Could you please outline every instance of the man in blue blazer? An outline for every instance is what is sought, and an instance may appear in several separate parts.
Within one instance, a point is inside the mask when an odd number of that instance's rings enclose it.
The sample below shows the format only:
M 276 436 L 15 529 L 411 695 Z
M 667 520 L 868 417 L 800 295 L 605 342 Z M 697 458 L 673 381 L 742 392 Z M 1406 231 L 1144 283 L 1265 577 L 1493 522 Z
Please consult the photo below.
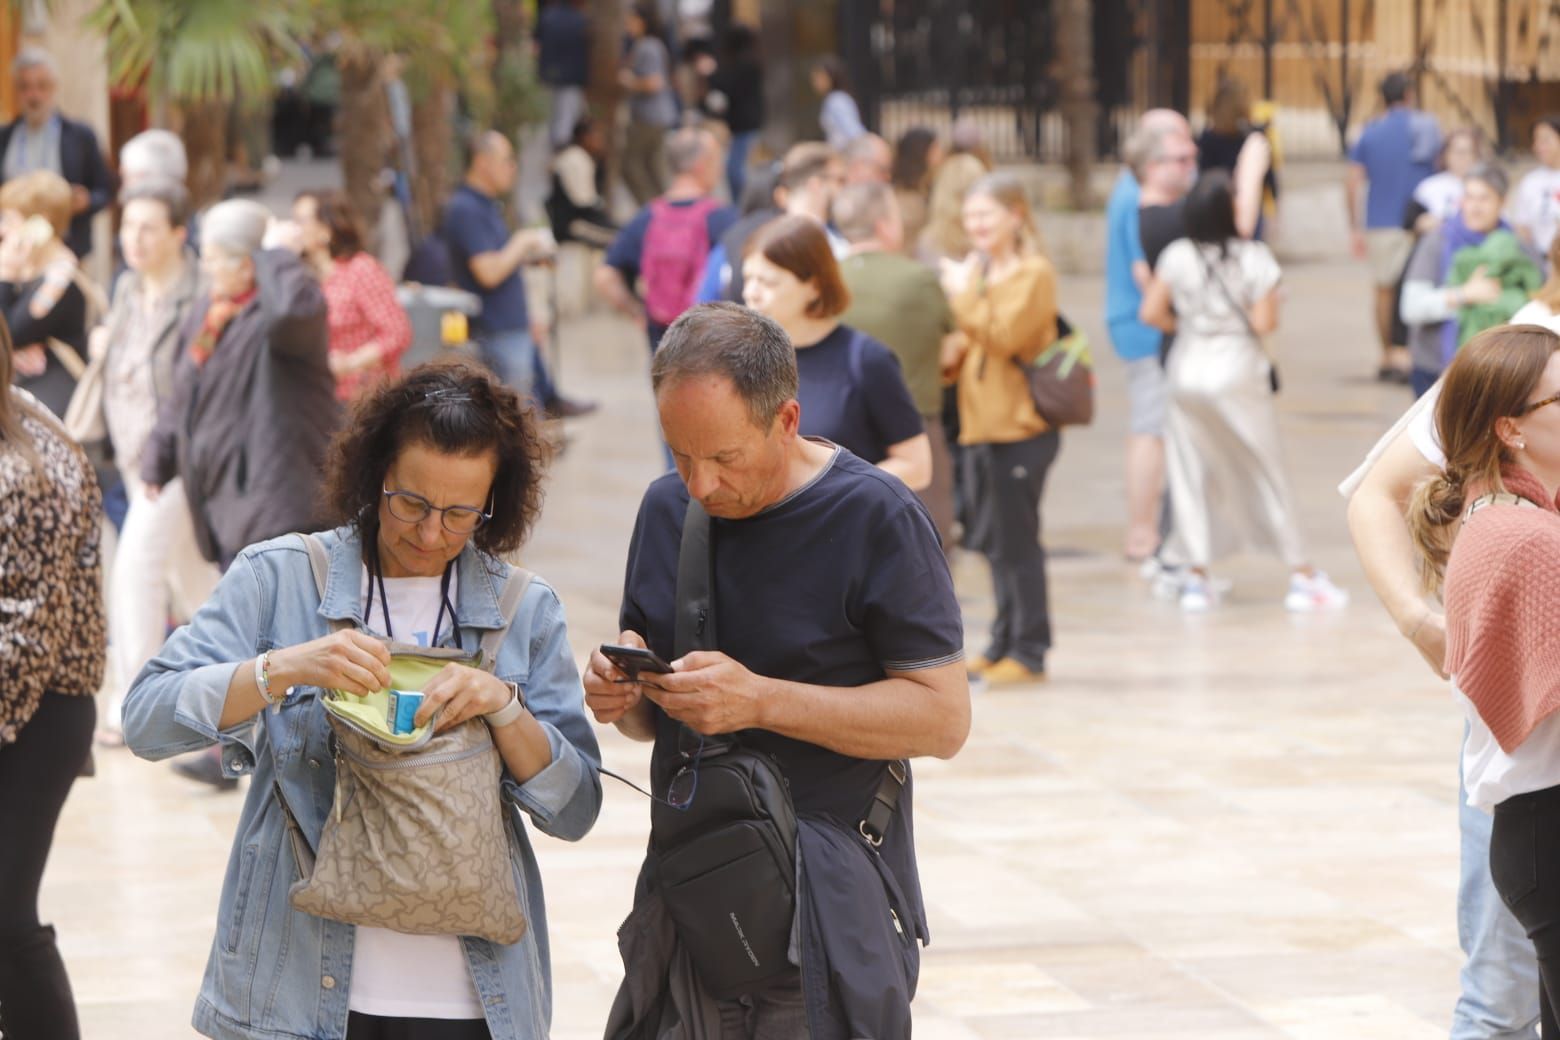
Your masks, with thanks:
M 19 116 L 0 128 L 0 183 L 41 168 L 61 175 L 73 188 L 73 216 L 65 243 L 81 258 L 91 251 L 91 218 L 112 200 L 115 180 L 104 162 L 95 132 L 89 125 L 65 117 L 56 110 L 57 72 L 52 56 L 38 47 L 23 48 L 12 65 Z

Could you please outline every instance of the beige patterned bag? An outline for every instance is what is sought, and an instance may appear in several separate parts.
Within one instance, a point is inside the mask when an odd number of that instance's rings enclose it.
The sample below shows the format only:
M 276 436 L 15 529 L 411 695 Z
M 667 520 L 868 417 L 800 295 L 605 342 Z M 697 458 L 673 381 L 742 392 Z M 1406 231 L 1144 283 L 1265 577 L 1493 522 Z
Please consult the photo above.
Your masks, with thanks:
M 324 826 L 317 852 L 311 856 L 289 811 L 289 828 L 303 878 L 290 889 L 293 908 L 329 919 L 416 934 L 471 935 L 508 945 L 519 940 L 527 927 L 511 864 L 508 825 L 500 788 L 501 758 L 485 722 L 475 718 L 438 735 L 429 724 L 408 742 L 364 722 L 373 714 L 335 707 L 326 696 L 337 766 L 333 809 Z M 431 674 L 451 656 L 413 647 L 400 654 L 392 645 L 392 676 Z M 530 581 L 530 573 L 514 568 L 500 600 L 501 615 L 511 620 Z M 487 635 L 476 658 L 454 658 L 491 669 L 508 625 Z M 322 589 L 326 571 L 323 544 L 305 534 L 317 585 Z

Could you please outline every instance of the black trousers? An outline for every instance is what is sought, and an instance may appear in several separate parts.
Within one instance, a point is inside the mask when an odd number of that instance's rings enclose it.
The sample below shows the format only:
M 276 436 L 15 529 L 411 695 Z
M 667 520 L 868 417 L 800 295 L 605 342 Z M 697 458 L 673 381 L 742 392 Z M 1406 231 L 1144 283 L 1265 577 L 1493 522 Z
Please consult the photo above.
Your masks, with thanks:
M 75 1040 L 80 1034 L 67 972 L 57 949 L 54 928 L 42 925 L 38 913 L 38 895 L 56 824 L 71 786 L 88 758 L 95 721 L 95 706 L 91 697 L 44 694 L 38 709 L 10 745 L 0 745 L 0 1034 L 8 1040 Z
M 350 1012 L 346 1040 L 491 1040 L 491 1035 L 484 1020 L 461 1020 L 390 1018 Z
M 1041 543 L 1040 504 L 1048 472 L 1059 454 L 1060 436 L 1055 430 L 1018 442 L 971 445 L 964 447 L 965 546 L 986 555 L 991 568 L 997 610 L 985 656 L 991 662 L 1009 656 L 1032 670 L 1043 670 L 1052 639 L 1049 612 L 1045 551 Z
M 1496 806 L 1490 846 L 1490 867 L 1493 882 L 1503 901 L 1525 929 L 1536 950 L 1542 984 L 1540 997 L 1542 1036 L 1560 1036 L 1560 1021 L 1555 1012 L 1560 1006 L 1560 786 L 1515 796 Z

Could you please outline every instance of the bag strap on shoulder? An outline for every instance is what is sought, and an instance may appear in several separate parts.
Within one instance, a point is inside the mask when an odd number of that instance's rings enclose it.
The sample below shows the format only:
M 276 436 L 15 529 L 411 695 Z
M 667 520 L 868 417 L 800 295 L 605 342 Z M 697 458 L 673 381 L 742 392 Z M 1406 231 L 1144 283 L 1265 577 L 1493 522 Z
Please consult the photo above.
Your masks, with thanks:
M 523 568 L 511 567 L 505 586 L 499 597 L 499 610 L 503 620 L 502 626 L 487 632 L 479 643 L 482 666 L 490 671 L 495 670 L 499 651 L 510 630 L 517 615 L 519 607 L 534 577 L 533 573 Z
M 329 555 L 323 542 L 316 534 L 299 532 L 297 536 L 301 541 L 308 556 L 311 573 L 319 600 L 323 603 L 325 598 L 329 571 Z M 332 619 L 330 625 L 332 632 L 351 627 L 350 619 Z
M 697 500 L 690 497 L 682 531 L 678 560 L 675 600 L 674 655 L 680 657 L 693 650 L 716 648 L 713 576 L 713 552 L 710 517 Z

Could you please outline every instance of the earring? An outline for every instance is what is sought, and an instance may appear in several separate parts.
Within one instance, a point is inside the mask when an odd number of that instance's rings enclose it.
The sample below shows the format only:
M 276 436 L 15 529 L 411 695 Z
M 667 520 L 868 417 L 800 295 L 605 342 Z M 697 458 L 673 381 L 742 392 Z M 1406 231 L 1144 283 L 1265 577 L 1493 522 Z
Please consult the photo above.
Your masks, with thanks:
M 1525 450 L 1525 441 L 1516 443 L 1516 448 L 1519 450 Z

